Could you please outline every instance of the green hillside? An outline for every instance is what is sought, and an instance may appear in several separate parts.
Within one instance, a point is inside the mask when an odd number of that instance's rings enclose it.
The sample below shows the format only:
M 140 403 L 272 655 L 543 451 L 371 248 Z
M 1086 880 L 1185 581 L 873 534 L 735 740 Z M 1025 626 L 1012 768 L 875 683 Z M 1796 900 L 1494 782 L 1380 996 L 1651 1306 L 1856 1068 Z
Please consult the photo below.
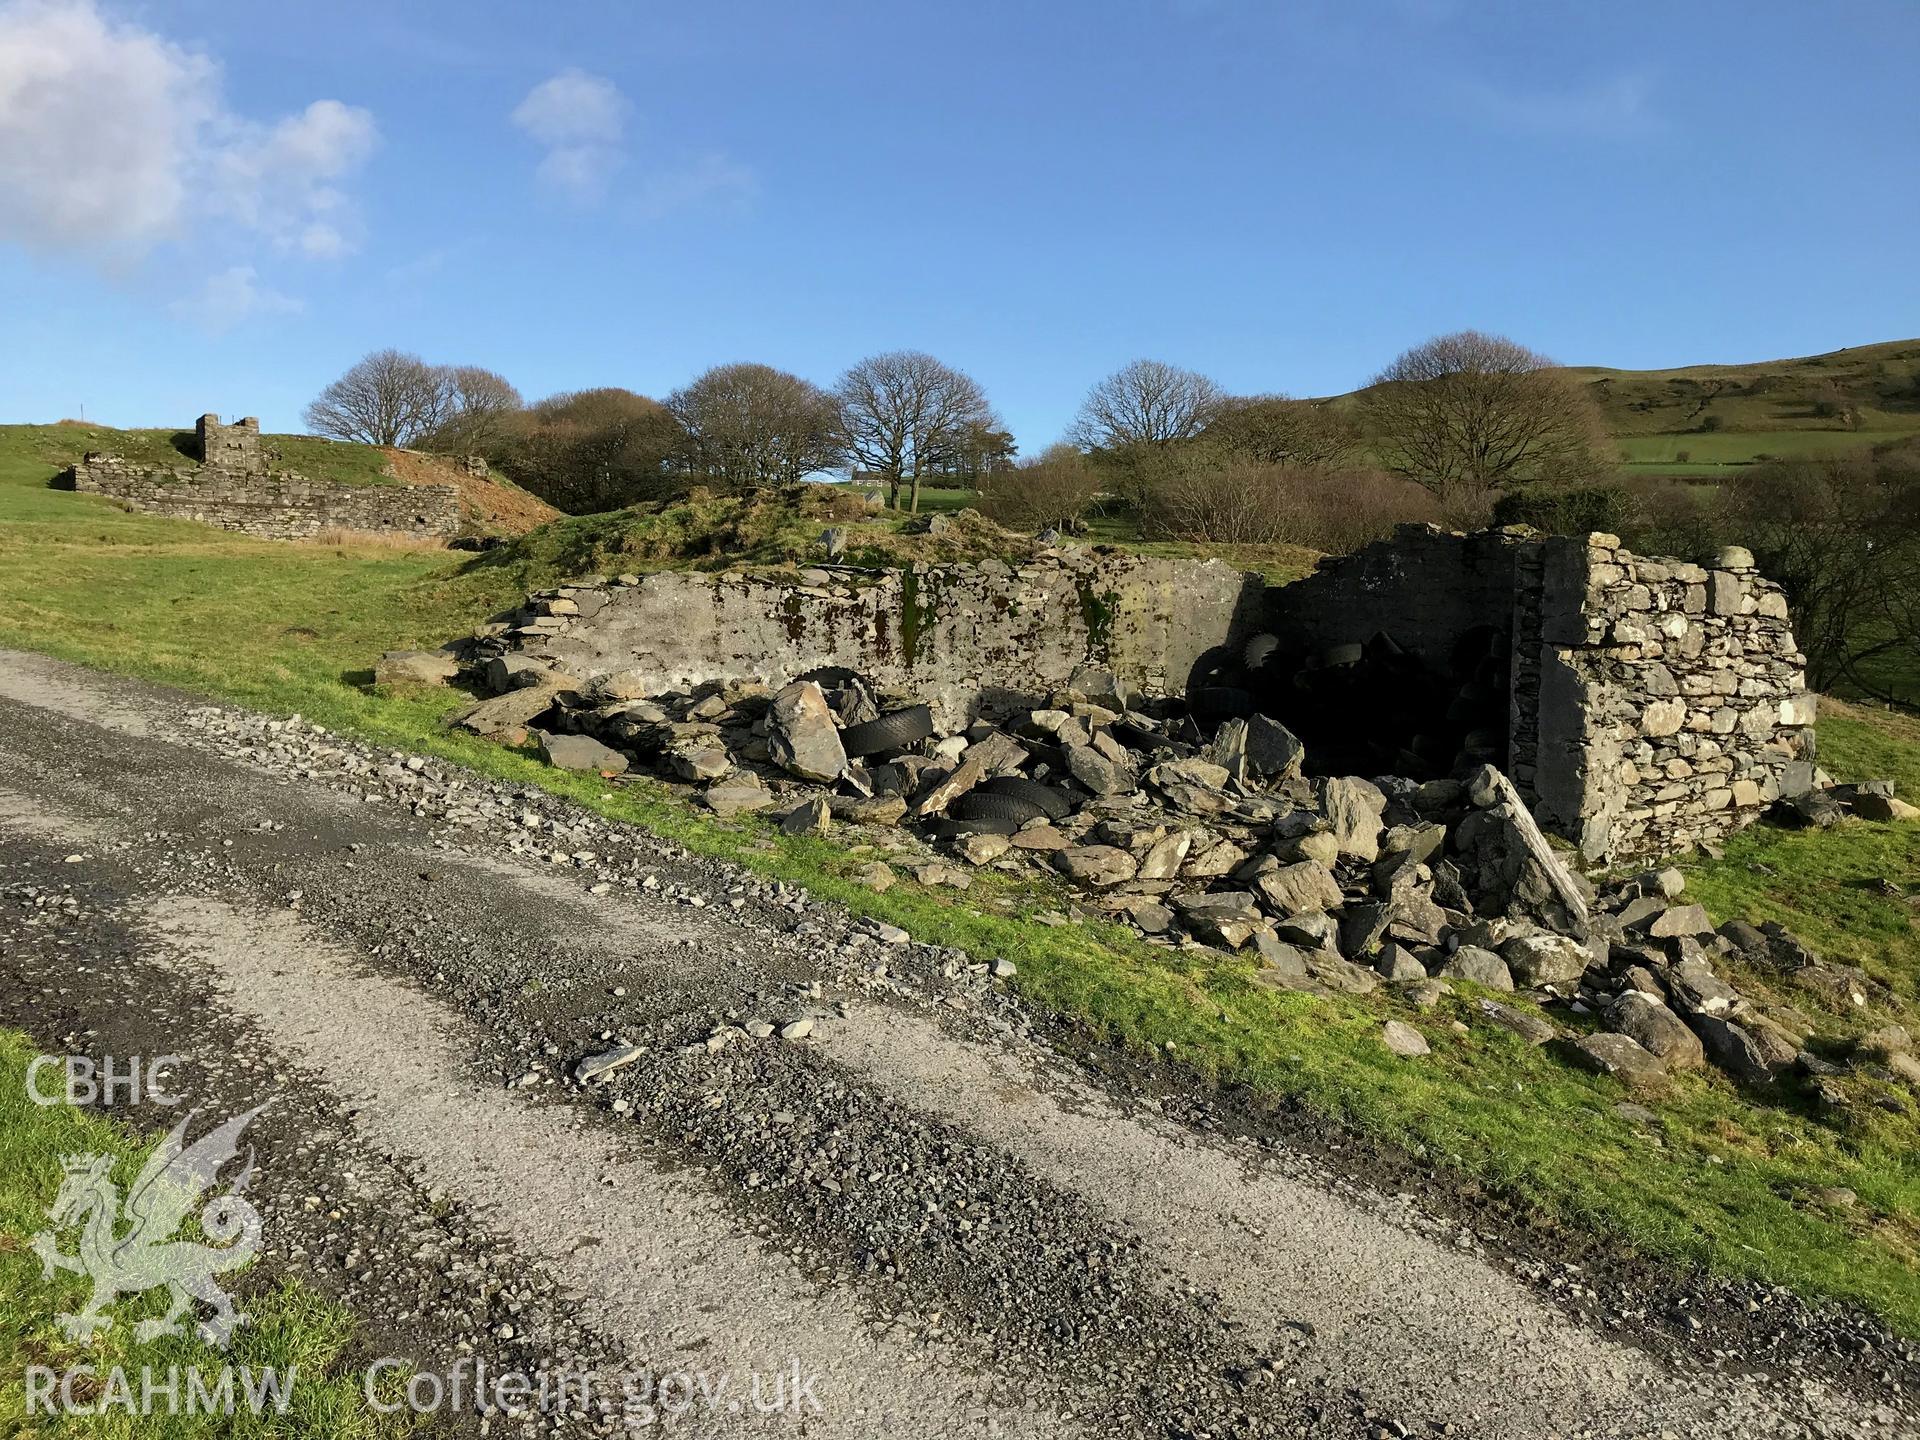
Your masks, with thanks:
M 149 429 L 122 429 L 65 420 L 55 425 L 5 425 L 0 440 L 9 454 L 45 464 L 50 475 L 71 464 L 86 452 L 115 454 L 138 463 L 187 468 L 200 463 L 193 430 Z M 388 456 L 378 447 L 301 435 L 262 435 L 261 444 L 275 469 L 291 470 L 314 480 L 363 485 L 400 483 L 391 471 Z
M 1658 370 L 1569 367 L 1568 373 L 1585 382 L 1619 448 L 1626 473 L 1711 477 L 1766 458 L 1804 456 L 1859 449 L 1920 433 L 1920 338 L 1853 347 L 1820 355 L 1740 364 L 1709 364 Z M 1334 404 L 1348 409 L 1365 389 L 1333 398 Z
M 1920 429 L 1920 340 L 1904 340 L 1844 349 L 1816 356 L 1731 365 L 1702 365 L 1672 369 L 1636 371 L 1576 366 L 1569 372 L 1585 380 L 1618 436 L 1667 435 L 1697 432 L 1714 427 L 1739 432 L 1902 432 Z
M 1710 475 L 1764 458 L 1806 456 L 1860 448 L 1920 432 L 1920 339 L 1842 349 L 1822 355 L 1736 365 L 1702 365 L 1669 370 L 1633 371 L 1581 366 L 1571 372 L 1586 381 L 1631 472 Z

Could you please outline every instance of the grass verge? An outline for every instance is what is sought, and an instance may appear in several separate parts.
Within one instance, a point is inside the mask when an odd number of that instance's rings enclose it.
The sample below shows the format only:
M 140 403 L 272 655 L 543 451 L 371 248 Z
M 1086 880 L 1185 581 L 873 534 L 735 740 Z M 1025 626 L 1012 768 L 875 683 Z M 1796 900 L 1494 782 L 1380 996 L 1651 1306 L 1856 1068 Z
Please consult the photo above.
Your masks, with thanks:
M 1615 1108 L 1625 1092 L 1481 1024 L 1464 994 L 1426 1016 L 1396 1010 L 1390 1000 L 1322 1000 L 1274 993 L 1255 984 L 1251 962 L 1211 952 L 1152 948 L 1114 925 L 1036 925 L 1033 914 L 1065 905 L 1057 891 L 985 875 L 963 899 L 905 882 L 878 896 L 849 878 L 868 853 L 698 817 L 650 781 L 620 787 L 546 769 L 525 756 L 441 730 L 446 692 L 376 695 L 363 687 L 369 662 L 384 648 L 435 644 L 466 629 L 568 558 L 566 545 L 516 566 L 460 566 L 449 558 L 337 547 L 274 545 L 115 512 L 91 498 L 44 491 L 44 473 L 8 463 L 0 451 L 0 640 L 282 713 L 291 711 L 372 741 L 443 756 L 508 781 L 536 785 L 897 924 L 928 940 L 1016 960 L 1021 988 L 1034 1004 L 1083 1021 L 1116 1044 L 1176 1058 L 1201 1076 L 1298 1102 L 1505 1192 L 1547 1222 L 1600 1233 L 1647 1254 L 1860 1304 L 1920 1336 L 1920 1123 L 1862 1080 L 1857 1105 L 1839 1120 L 1817 1116 L 1803 1094 L 1747 1095 L 1716 1076 L 1680 1079 L 1646 1126 Z M 1907 897 L 1920 887 L 1916 828 L 1859 824 L 1821 838 L 1750 830 L 1720 860 L 1692 867 L 1693 888 L 1715 914 L 1779 918 L 1837 957 L 1858 962 L 1911 1000 L 1920 959 Z M 1841 711 L 1822 725 L 1830 769 L 1920 781 L 1920 734 L 1862 711 Z M 1414 1065 L 1391 1056 L 1377 1038 L 1389 1014 L 1418 1025 L 1434 1052 Z M 1795 996 L 1835 1036 L 1862 1019 L 1818 1012 L 1817 997 Z M 1825 1199 L 1838 1186 L 1859 1199 L 1843 1209 Z M 1766 991 L 1770 977 L 1736 976 L 1736 983 Z
M 0 1030 L 0 1433 L 20 1437 L 83 1434 L 114 1440 L 198 1440 L 202 1437 L 302 1436 L 318 1440 L 385 1440 L 412 1432 L 411 1416 L 380 1414 L 366 1401 L 360 1372 L 350 1363 L 356 1325 L 348 1313 L 293 1283 L 245 1299 L 253 1322 L 239 1329 L 225 1352 L 192 1337 L 135 1342 L 132 1325 L 165 1312 L 164 1291 L 125 1299 L 113 1308 L 114 1324 L 83 1344 L 70 1341 L 56 1324 L 56 1315 L 77 1310 L 87 1297 L 89 1281 L 63 1270 L 47 1281 L 30 1237 L 47 1227 L 46 1213 L 62 1180 L 62 1156 L 85 1153 L 115 1156 L 114 1180 L 124 1196 L 146 1153 L 110 1120 L 71 1106 L 39 1106 L 28 1097 L 26 1073 L 35 1052 L 24 1036 Z M 107 1378 L 115 1367 L 125 1367 L 137 1403 L 143 1366 L 164 1381 L 171 1367 L 198 1369 L 211 1387 L 222 1370 L 279 1375 L 284 1409 L 270 1395 L 260 1412 L 237 1402 L 233 1415 L 189 1411 L 184 1382 L 178 1400 L 143 1415 L 121 1405 Z M 90 1367 L 71 1387 L 76 1408 L 97 1409 L 97 1414 L 30 1413 L 25 1379 L 29 1365 L 61 1372 Z M 235 1399 L 246 1391 L 236 1379 Z

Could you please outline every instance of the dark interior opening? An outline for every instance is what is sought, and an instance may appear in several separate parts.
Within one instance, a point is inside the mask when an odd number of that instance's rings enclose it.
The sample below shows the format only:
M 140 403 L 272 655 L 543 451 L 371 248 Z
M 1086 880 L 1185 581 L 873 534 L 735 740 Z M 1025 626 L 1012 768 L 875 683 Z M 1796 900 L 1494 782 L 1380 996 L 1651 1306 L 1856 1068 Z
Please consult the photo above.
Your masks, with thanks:
M 1215 654 L 1189 691 L 1190 704 L 1201 721 L 1217 721 L 1234 714 L 1266 713 L 1286 726 L 1304 742 L 1308 774 L 1402 775 L 1418 780 L 1446 777 L 1481 763 L 1507 767 L 1510 690 L 1508 634 L 1497 627 L 1481 625 L 1461 633 L 1439 665 L 1405 649 L 1382 631 L 1361 642 L 1330 645 L 1305 655 L 1282 650 L 1271 635 L 1256 636 L 1238 656 Z

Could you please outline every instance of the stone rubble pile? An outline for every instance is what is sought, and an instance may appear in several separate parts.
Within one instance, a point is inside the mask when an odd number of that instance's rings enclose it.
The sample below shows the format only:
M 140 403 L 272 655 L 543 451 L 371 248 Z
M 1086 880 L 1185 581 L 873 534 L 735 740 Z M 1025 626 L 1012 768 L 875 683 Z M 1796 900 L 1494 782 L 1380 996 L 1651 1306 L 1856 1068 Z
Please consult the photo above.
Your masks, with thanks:
M 878 694 L 856 673 L 831 669 L 773 691 L 758 682 L 715 681 L 680 694 L 644 694 L 622 673 L 582 683 L 524 655 L 505 654 L 481 661 L 492 696 L 465 709 L 455 723 L 514 743 L 537 742 L 553 765 L 619 776 L 636 763 L 693 790 L 698 802 L 722 818 L 767 810 L 788 834 L 827 835 L 840 825 L 904 827 L 926 842 L 921 882 L 967 889 L 976 870 L 1051 872 L 1083 891 L 1085 907 L 1130 925 L 1152 942 L 1255 952 L 1259 984 L 1290 992 L 1363 994 L 1385 989 L 1424 1012 L 1466 981 L 1480 1020 L 1639 1088 L 1711 1063 L 1742 1084 L 1765 1085 L 1792 1068 L 1812 1078 L 1816 1095 L 1839 1067 L 1808 1049 L 1814 1023 L 1789 1008 L 1742 997 L 1715 969 L 1724 956 L 1795 976 L 1848 1014 L 1893 1001 L 1858 969 L 1824 962 L 1779 927 L 1713 926 L 1701 906 L 1682 903 L 1679 871 L 1656 870 L 1598 891 L 1548 844 L 1513 784 L 1490 764 L 1438 780 L 1305 775 L 1305 747 L 1284 725 L 1262 713 L 1203 726 L 1182 701 L 1146 701 L 1110 673 L 1084 668 L 1041 706 L 978 720 L 959 733 L 938 734 L 933 711 L 906 696 Z M 1850 811 L 1879 819 L 1916 814 L 1883 784 L 1829 788 L 1792 802 L 1792 823 L 1823 825 Z M 1902 1031 L 1867 1043 L 1868 1062 L 1913 1084 L 1920 1070 Z M 1565 1017 L 1565 1024 L 1492 997 L 1516 992 Z M 860 875 L 877 890 L 894 882 L 892 867 L 875 860 Z M 1416 1054 L 1403 1024 L 1382 1043 Z

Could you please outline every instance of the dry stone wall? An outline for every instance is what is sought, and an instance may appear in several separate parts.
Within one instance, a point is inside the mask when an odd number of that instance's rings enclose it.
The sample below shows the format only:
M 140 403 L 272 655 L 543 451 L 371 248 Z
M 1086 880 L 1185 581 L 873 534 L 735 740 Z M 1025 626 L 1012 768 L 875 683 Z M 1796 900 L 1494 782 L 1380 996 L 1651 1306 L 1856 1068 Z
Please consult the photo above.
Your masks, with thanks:
M 1507 768 L 1544 829 L 1575 842 L 1590 859 L 1616 859 L 1675 851 L 1750 823 L 1774 800 L 1807 792 L 1814 783 L 1814 707 L 1780 587 L 1758 575 L 1749 552 L 1730 548 L 1711 567 L 1627 552 L 1616 536 L 1544 537 L 1521 528 L 1457 535 L 1429 527 L 1404 527 L 1394 538 L 1324 562 L 1313 577 L 1272 592 L 1272 625 L 1284 643 L 1303 651 L 1362 642 L 1381 632 L 1438 668 L 1460 636 L 1479 627 L 1500 631 L 1511 643 Z
M 527 609 L 489 628 L 487 650 L 532 654 L 584 679 L 625 672 L 635 694 L 686 690 L 710 680 L 758 679 L 776 687 L 820 667 L 847 667 L 882 689 L 906 692 L 935 705 L 949 723 L 1066 685 L 1076 669 L 1096 665 L 1150 695 L 1181 694 L 1205 652 L 1242 641 L 1259 623 L 1264 587 L 1260 579 L 1217 561 L 1166 560 L 1071 549 L 1021 563 L 922 565 L 879 572 L 815 569 L 797 575 L 669 572 L 566 587 L 531 597 Z
M 1612 535 L 1543 541 L 1540 689 L 1537 699 L 1540 757 L 1534 785 L 1540 818 L 1592 854 L 1635 854 L 1671 850 L 1716 837 L 1753 819 L 1774 800 L 1813 788 L 1815 696 L 1805 688 L 1805 662 L 1792 637 L 1784 593 L 1757 573 L 1751 553 L 1735 547 L 1722 552 L 1711 566 L 1632 555 Z
M 265 538 L 284 539 L 308 538 L 331 531 L 408 534 L 425 538 L 449 538 L 459 533 L 463 520 L 457 491 L 449 485 L 353 485 L 311 479 L 290 471 L 273 471 L 259 445 L 259 424 L 252 416 L 225 426 L 212 414 L 201 416 L 195 428 L 203 460 L 198 467 L 168 467 L 132 462 L 116 456 L 88 453 L 68 474 L 75 491 L 105 495 L 143 512 L 204 523 Z
M 456 492 L 449 486 L 377 485 L 355 486 L 316 481 L 292 473 L 235 477 L 188 469 L 168 470 L 131 464 L 113 457 L 90 457 L 73 468 L 74 489 L 114 497 L 143 512 L 199 522 L 271 539 L 306 538 L 334 530 L 383 533 L 398 532 L 445 539 L 459 532 L 461 519 Z

